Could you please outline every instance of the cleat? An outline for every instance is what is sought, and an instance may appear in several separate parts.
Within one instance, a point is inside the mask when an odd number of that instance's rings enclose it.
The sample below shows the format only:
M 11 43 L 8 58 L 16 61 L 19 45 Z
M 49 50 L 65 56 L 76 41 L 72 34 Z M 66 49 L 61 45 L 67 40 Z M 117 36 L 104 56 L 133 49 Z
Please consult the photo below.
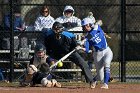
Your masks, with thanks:
M 90 88 L 92 88 L 92 89 L 96 87 L 97 81 L 93 82 L 90 84 Z
M 105 89 L 109 89 L 107 84 L 102 84 L 104 85 L 100 88 Z

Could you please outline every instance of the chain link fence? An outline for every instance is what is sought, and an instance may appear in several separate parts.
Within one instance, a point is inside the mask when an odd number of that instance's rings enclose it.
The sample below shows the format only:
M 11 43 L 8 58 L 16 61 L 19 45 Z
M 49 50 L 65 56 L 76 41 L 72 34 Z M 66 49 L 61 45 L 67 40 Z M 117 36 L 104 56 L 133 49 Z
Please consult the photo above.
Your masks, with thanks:
M 116 79 L 120 81 L 123 76 L 127 82 L 140 82 L 140 62 L 139 64 L 140 58 L 140 52 L 139 48 L 140 44 L 139 42 L 140 28 L 140 18 L 138 15 L 140 11 L 140 1 L 138 0 L 126 0 L 125 5 L 125 17 L 123 20 L 122 17 L 121 6 L 123 5 L 121 1 L 122 0 L 75 0 L 20 0 L 13 0 L 13 2 L 11 5 L 10 0 L 0 0 L 0 56 L 0 68 L 3 69 L 4 76 L 8 79 L 12 77 L 9 77 L 9 73 L 12 66 L 14 68 L 14 72 L 13 76 L 14 80 L 18 79 L 22 76 L 23 72 L 26 68 L 27 64 L 29 63 L 29 59 L 33 56 L 33 51 L 36 44 L 36 43 L 44 41 L 43 40 L 41 31 L 34 31 L 33 29 L 35 22 L 35 21 L 40 14 L 40 10 L 42 6 L 46 5 L 49 6 L 50 10 L 50 15 L 55 19 L 63 15 L 63 11 L 65 6 L 68 5 L 72 5 L 74 9 L 75 10 L 74 15 L 82 20 L 83 18 L 87 17 L 89 12 L 92 12 L 96 20 L 102 20 L 103 24 L 102 27 L 105 33 L 107 33 L 112 38 L 107 38 L 108 43 L 111 48 L 113 52 L 113 60 L 111 64 L 111 76 Z M 83 77 L 80 69 L 67 59 L 64 63 L 64 67 L 62 68 L 57 69 L 55 74 L 58 76 L 57 79 L 69 81 L 72 80 L 78 81 L 85 80 Z M 4 16 L 10 13 L 14 13 L 14 10 L 19 10 L 24 21 L 24 23 L 26 30 L 24 31 L 14 31 L 13 29 L 13 35 L 10 28 L 9 29 L 5 29 L 4 20 L 5 20 Z M 81 53 L 81 54 L 85 59 L 92 67 L 93 75 L 96 75 L 95 70 L 93 58 L 92 59 L 91 54 L 85 54 Z M 75 29 L 77 30 L 72 30 L 73 33 L 77 35 L 77 40 L 80 40 L 79 39 L 78 35 L 83 33 L 81 33 L 81 29 Z M 126 42 L 122 44 L 122 35 L 123 31 L 124 30 L 125 36 L 124 40 Z M 125 21 L 124 28 L 126 28 L 122 30 L 122 20 Z M 122 55 L 122 45 L 124 45 L 125 49 L 123 50 L 125 55 Z M 14 50 L 13 55 L 10 50 Z M 123 56 L 125 60 L 121 60 L 122 56 Z M 122 74 L 122 69 L 126 73 Z M 121 62 L 125 62 L 123 66 Z M 11 57 L 12 57 L 14 62 L 12 62 Z M 13 44 L 11 44 L 12 40 L 13 38 Z M 14 23 L 13 20 L 10 22 Z M 17 66 L 16 64 L 20 64 L 19 63 L 21 64 Z M 10 9 L 12 8 L 13 10 Z M 13 17 L 8 17 L 11 18 Z

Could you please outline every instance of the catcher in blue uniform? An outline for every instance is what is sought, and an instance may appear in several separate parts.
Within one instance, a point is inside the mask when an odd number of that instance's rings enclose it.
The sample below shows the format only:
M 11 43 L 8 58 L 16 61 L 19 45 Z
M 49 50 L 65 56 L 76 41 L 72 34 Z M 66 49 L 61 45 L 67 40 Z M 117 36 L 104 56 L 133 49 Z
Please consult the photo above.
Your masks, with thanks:
M 59 83 L 54 79 L 52 79 L 52 74 L 50 72 L 50 66 L 55 63 L 55 60 L 51 58 L 47 55 L 46 56 L 46 51 L 45 47 L 41 44 L 37 44 L 39 45 L 36 45 L 35 49 L 35 53 L 33 57 L 31 58 L 29 66 L 27 68 L 27 72 L 24 79 L 23 80 L 20 84 L 23 86 L 35 86 L 37 84 L 42 84 L 43 86 L 50 87 L 61 87 L 61 84 Z

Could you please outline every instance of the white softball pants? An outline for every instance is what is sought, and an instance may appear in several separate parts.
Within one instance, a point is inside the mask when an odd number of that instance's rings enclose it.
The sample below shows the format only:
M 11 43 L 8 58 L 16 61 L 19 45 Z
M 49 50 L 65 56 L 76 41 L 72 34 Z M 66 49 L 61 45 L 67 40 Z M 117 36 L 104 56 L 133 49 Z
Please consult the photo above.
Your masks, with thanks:
M 94 61 L 96 69 L 96 74 L 97 72 L 96 79 L 96 80 L 100 80 L 102 83 L 104 80 L 104 69 L 107 69 L 105 68 L 109 69 L 110 72 L 110 65 L 113 57 L 113 53 L 109 47 L 108 47 L 102 51 L 95 52 L 93 53 Z

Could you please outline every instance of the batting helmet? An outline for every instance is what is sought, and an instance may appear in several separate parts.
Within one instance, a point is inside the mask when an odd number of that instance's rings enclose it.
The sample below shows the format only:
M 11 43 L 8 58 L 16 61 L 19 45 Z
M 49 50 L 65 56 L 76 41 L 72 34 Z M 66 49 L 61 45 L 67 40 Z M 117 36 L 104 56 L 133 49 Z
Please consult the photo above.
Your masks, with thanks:
M 91 24 L 93 26 L 94 25 L 93 21 L 89 18 L 84 18 L 81 23 L 82 26 L 84 26 L 88 24 Z

